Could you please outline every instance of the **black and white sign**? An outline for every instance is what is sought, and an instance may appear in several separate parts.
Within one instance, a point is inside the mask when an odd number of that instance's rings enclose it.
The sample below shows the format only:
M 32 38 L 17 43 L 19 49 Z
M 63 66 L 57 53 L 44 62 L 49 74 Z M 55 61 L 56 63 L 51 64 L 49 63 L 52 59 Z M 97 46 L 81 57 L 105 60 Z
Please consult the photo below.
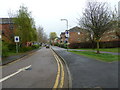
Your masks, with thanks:
M 67 37 L 69 37 L 69 32 L 70 31 L 66 30 L 65 35 Z
M 19 36 L 15 36 L 14 39 L 15 42 L 19 42 Z

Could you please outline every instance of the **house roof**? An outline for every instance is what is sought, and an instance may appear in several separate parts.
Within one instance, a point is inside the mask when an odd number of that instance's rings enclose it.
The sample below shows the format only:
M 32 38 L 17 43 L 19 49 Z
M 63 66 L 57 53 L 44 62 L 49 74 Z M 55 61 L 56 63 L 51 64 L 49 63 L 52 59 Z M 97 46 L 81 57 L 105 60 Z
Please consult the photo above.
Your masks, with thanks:
M 60 36 L 61 35 L 65 35 L 65 32 L 61 32 Z
M 75 27 L 74 27 L 70 29 L 69 28 L 69 32 L 86 32 L 86 30 L 81 28 L 77 26 Z
M 13 22 L 12 18 L 0 18 L 0 24 L 12 24 Z

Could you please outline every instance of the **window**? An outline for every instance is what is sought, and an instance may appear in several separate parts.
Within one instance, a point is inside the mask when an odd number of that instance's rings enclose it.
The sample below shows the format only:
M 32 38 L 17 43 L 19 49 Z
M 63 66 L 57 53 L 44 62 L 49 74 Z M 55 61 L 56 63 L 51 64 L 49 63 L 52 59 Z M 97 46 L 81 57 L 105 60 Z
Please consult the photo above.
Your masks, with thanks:
M 9 29 L 12 30 L 13 30 L 14 26 L 13 28 L 13 24 L 10 24 Z
M 2 35 L 4 35 L 5 34 L 3 30 L 2 31 Z

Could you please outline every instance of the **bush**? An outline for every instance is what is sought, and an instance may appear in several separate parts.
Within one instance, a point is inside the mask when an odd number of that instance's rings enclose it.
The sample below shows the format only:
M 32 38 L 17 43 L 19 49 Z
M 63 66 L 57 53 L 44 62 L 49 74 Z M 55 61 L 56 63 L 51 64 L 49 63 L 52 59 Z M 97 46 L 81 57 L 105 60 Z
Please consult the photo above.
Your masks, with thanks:
M 39 45 L 31 45 L 33 46 L 21 47 L 19 50 L 20 52 L 24 52 L 33 50 L 34 49 L 38 49 L 39 47 Z
M 2 57 L 4 57 L 8 56 L 9 49 L 8 48 L 8 44 L 4 42 L 2 42 Z
M 67 48 L 67 44 L 64 44 L 64 48 L 68 49 Z
M 32 45 L 32 48 L 35 49 L 39 48 L 41 46 L 37 45 Z
M 69 48 L 75 48 L 73 49 L 78 48 L 96 48 L 97 47 L 96 44 L 97 46 L 96 42 L 84 42 L 80 43 L 71 43 L 69 46 Z M 111 41 L 107 42 L 102 42 L 98 43 L 100 44 L 100 48 L 113 48 L 120 47 L 120 41 Z
M 26 47 L 22 47 L 18 50 L 21 52 L 24 52 L 32 50 L 32 47 L 30 46 Z
M 8 44 L 8 47 L 9 51 L 15 52 L 16 50 L 16 45 L 14 44 Z

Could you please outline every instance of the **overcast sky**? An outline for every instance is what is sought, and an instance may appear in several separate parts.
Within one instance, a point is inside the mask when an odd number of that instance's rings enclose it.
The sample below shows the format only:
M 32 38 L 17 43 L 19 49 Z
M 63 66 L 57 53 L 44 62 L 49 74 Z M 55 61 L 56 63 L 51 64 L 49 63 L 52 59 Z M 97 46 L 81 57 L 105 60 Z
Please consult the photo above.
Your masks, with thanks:
M 28 11 L 30 11 L 32 12 L 32 16 L 35 20 L 36 24 L 36 26 L 42 26 L 47 34 L 48 36 L 50 32 L 56 32 L 58 36 L 59 36 L 59 35 L 62 31 L 66 30 L 66 22 L 64 21 L 59 20 L 62 19 L 68 19 L 69 23 L 69 29 L 75 26 L 77 26 L 77 22 L 76 18 L 80 18 L 78 17 L 82 16 L 82 13 L 86 5 L 87 0 L 1 0 L 0 3 L 1 3 L 0 6 L 0 18 L 4 18 L 9 17 L 8 14 L 9 11 L 11 11 L 15 12 L 19 9 L 20 5 L 26 5 L 24 6 L 28 7 Z M 119 0 L 98 0 L 97 1 L 107 2 L 111 5 L 112 9 L 115 5 L 117 6 Z

